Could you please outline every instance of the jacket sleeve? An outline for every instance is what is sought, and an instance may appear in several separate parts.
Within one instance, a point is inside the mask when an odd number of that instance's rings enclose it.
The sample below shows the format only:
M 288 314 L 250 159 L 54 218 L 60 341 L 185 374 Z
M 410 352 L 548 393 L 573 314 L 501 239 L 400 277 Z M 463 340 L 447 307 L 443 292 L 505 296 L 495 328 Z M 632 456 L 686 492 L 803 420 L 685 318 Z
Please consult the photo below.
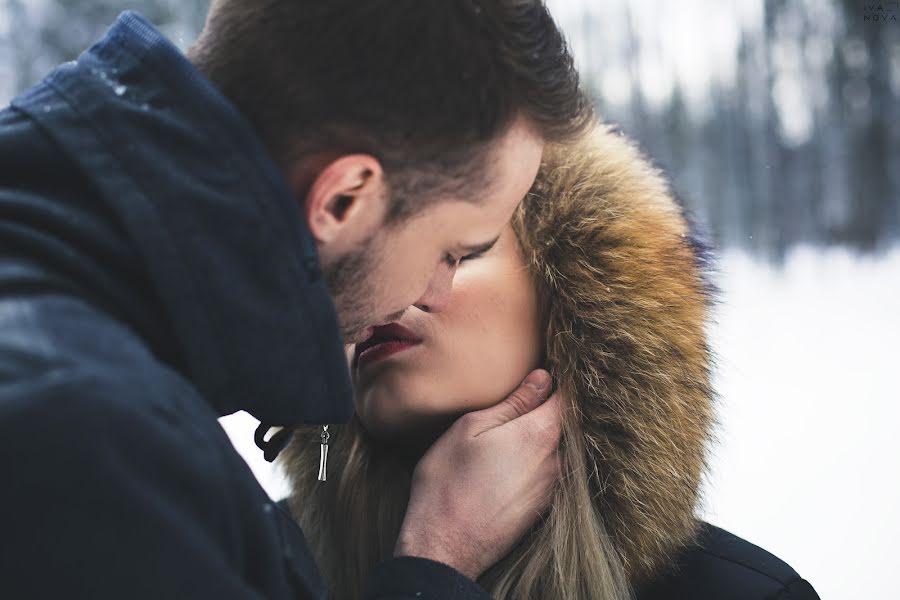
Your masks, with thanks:
M 143 403 L 141 399 L 161 390 L 76 371 L 62 366 L 29 378 L 0 381 L 0 450 L 3 485 L 0 492 L 0 596 L 7 598 L 48 598 L 137 599 L 180 598 L 255 599 L 260 597 L 241 577 L 226 537 L 236 538 L 225 517 L 228 498 L 224 468 L 203 431 L 194 428 L 177 426 L 178 418 L 167 410 L 178 406 Z
M 379 564 L 370 577 L 363 600 L 490 600 L 490 597 L 483 588 L 451 567 L 442 563 L 419 557 L 398 557 Z

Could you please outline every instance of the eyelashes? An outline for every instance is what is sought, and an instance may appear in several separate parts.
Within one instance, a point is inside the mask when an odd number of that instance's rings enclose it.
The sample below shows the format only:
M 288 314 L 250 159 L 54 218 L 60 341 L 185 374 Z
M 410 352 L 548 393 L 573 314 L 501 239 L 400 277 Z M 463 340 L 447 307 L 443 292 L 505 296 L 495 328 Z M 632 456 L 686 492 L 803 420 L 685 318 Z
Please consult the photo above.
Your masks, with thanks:
M 448 254 L 444 260 L 449 267 L 452 268 L 463 262 L 472 260 L 477 259 L 483 256 L 486 251 L 481 251 L 473 253 L 461 257 L 458 259 L 454 258 L 452 255 Z

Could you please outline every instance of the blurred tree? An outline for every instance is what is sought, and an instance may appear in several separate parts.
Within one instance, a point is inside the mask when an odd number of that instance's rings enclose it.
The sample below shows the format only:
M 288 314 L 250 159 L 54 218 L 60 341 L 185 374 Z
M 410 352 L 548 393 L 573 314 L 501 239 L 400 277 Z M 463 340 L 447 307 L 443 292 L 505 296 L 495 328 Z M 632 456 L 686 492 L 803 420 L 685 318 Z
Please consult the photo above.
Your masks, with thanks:
M 847 245 L 865 251 L 876 251 L 900 240 L 900 23 L 884 19 L 900 16 L 895 4 L 852 0 L 833 0 L 824 3 L 805 0 L 758 0 L 761 18 L 739 23 L 734 55 L 734 77 L 724 82 L 712 77 L 700 102 L 676 77 L 667 100 L 660 106 L 647 101 L 647 76 L 639 67 L 651 56 L 638 28 L 658 25 L 639 1 L 609 9 L 583 0 L 556 0 L 563 28 L 570 32 L 585 80 L 603 118 L 618 124 L 670 175 L 679 197 L 708 223 L 716 243 L 740 247 L 779 263 L 796 243 Z M 697 36 L 704 35 L 704 14 L 697 14 Z M 626 85 L 608 75 L 612 72 L 627 73 Z M 665 38 L 666 28 L 653 30 Z M 627 87 L 625 100 L 617 99 Z M 669 43 L 685 43 L 672 37 Z
M 846 158 L 850 168 L 848 177 L 853 205 L 843 226 L 832 232 L 838 240 L 858 242 L 867 249 L 875 248 L 884 232 L 896 235 L 900 232 L 900 187 L 897 172 L 900 166 L 900 109 L 898 90 L 891 87 L 892 70 L 896 89 L 900 73 L 900 12 L 895 3 L 861 2 L 854 0 L 841 0 L 840 7 L 845 28 L 831 71 L 831 96 L 837 110 L 832 114 L 840 118 L 840 124 L 846 131 L 844 138 L 852 150 Z M 884 21 L 893 17 L 896 21 Z

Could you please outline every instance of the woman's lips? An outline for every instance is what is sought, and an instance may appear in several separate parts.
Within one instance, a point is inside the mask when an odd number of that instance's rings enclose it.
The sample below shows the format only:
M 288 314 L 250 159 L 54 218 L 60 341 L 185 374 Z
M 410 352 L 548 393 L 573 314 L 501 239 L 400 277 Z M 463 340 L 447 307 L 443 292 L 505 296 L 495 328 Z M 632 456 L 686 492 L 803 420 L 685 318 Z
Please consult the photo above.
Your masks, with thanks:
M 357 370 L 371 364 L 385 359 L 397 353 L 408 349 L 421 343 L 422 339 L 413 331 L 397 322 L 392 322 L 373 328 L 371 335 L 356 345 L 354 352 L 354 366 Z
M 394 339 L 390 339 L 375 344 L 363 350 L 357 357 L 357 368 L 361 369 L 368 365 L 378 362 L 398 353 L 422 343 L 414 340 Z

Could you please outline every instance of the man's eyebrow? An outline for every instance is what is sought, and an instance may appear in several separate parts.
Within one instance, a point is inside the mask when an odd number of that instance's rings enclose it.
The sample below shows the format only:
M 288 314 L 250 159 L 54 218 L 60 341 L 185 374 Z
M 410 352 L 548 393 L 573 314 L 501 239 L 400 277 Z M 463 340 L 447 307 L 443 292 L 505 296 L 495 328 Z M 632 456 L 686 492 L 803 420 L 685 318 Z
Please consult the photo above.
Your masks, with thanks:
M 498 241 L 500 237 L 499 234 L 495 239 L 491 241 L 486 243 L 473 246 L 467 246 L 463 245 L 459 246 L 459 250 L 468 254 L 474 254 L 488 252 Z

